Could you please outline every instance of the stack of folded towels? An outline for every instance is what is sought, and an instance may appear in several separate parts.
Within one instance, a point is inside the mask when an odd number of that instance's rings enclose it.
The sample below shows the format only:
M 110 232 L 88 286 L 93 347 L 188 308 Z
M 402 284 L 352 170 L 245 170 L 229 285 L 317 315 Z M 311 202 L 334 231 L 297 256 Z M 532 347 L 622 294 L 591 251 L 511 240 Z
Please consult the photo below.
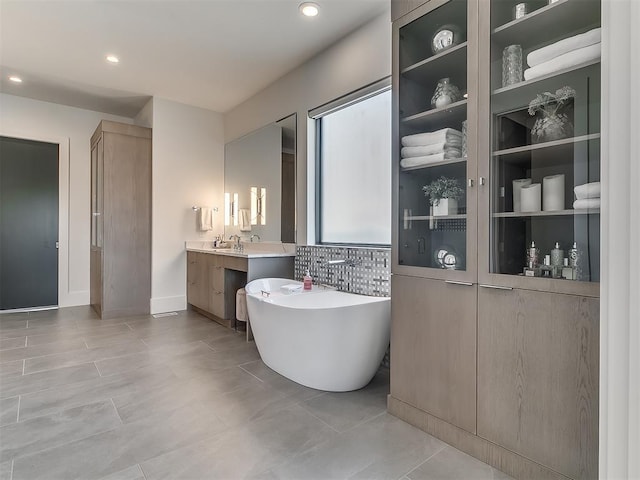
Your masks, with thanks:
M 527 64 L 531 67 L 524 71 L 524 80 L 530 80 L 545 75 L 551 74 L 561 70 L 573 67 L 585 62 L 600 58 L 601 54 L 601 28 L 596 28 L 585 33 L 561 40 L 545 47 L 532 51 L 527 57 Z
M 401 142 L 403 147 L 401 151 L 401 167 L 406 168 L 425 166 L 434 163 L 462 157 L 462 132 L 451 128 L 446 128 L 433 132 L 426 132 L 402 137 Z
M 574 189 L 576 199 L 573 204 L 573 209 L 596 209 L 600 207 L 600 201 L 601 191 L 600 182 L 594 182 L 576 186 Z

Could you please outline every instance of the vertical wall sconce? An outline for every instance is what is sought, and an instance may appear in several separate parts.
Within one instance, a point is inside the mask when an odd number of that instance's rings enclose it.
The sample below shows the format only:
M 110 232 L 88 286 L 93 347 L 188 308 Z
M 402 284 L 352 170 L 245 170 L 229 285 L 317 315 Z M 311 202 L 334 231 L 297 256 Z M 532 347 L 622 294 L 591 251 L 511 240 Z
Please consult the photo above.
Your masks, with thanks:
M 233 212 L 233 225 L 237 227 L 239 222 L 238 211 L 239 197 L 238 193 L 234 193 L 233 196 L 232 210 Z
M 266 188 L 262 186 L 260 196 L 258 199 L 258 213 L 260 217 L 261 221 L 261 225 L 266 225 Z
M 250 187 L 251 209 L 251 225 L 266 225 L 266 187 Z
M 239 194 L 234 192 L 232 198 L 230 193 L 225 192 L 224 197 L 224 222 L 225 226 L 229 226 L 232 224 L 236 227 L 238 224 L 238 214 Z
M 251 199 L 250 210 L 251 219 L 250 221 L 251 225 L 257 225 L 258 221 L 258 188 L 253 186 L 250 189 L 250 201 Z

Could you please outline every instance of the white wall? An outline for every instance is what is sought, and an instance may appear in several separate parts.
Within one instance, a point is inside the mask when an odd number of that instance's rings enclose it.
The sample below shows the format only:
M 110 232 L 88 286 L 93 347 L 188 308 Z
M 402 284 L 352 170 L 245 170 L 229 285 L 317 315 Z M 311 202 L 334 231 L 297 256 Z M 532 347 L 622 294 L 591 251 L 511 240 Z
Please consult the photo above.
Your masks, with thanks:
M 101 120 L 105 119 L 128 123 L 132 123 L 131 119 L 107 114 L 4 94 L 0 94 L 0 134 L 43 141 L 62 142 L 67 145 L 69 170 L 67 178 L 61 179 L 60 188 L 68 190 L 61 192 L 61 199 L 68 198 L 67 205 L 60 215 L 62 229 L 64 221 L 68 219 L 67 231 L 60 234 L 60 279 L 66 278 L 66 282 L 59 282 L 59 306 L 66 306 L 89 304 L 90 205 L 90 138 Z
M 640 216 L 638 212 L 640 205 L 640 136 L 640 94 L 637 87 L 640 83 L 640 57 L 636 51 L 640 41 L 640 3 L 636 0 L 607 0 L 603 2 L 602 111 L 602 183 L 602 227 L 600 365 L 600 478 L 613 479 L 640 479 L 640 249 Z
M 242 104 L 228 112 L 224 115 L 225 143 L 265 125 L 297 112 L 297 222 L 297 243 L 307 243 L 307 127 L 308 111 L 383 78 L 391 75 L 391 31 L 390 14 L 387 12 L 347 36 L 326 50 L 272 84 Z
M 145 107 L 144 111 L 151 112 L 153 120 L 152 215 L 152 288 L 151 313 L 186 309 L 186 266 L 185 241 L 206 239 L 211 240 L 218 234 L 223 232 L 223 201 L 224 143 L 222 114 L 154 97 L 152 107 Z M 196 230 L 195 215 L 191 206 L 217 206 L 220 212 L 214 213 L 214 228 L 212 232 L 203 233 Z

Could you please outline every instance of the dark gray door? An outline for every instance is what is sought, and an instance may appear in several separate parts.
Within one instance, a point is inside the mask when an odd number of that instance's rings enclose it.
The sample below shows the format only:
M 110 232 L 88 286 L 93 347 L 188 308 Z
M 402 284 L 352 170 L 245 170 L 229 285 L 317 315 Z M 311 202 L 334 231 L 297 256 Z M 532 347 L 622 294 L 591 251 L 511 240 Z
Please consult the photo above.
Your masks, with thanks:
M 58 145 L 47 143 L 4 137 L 0 137 L 0 310 L 58 305 L 58 253 L 57 249 L 58 231 Z

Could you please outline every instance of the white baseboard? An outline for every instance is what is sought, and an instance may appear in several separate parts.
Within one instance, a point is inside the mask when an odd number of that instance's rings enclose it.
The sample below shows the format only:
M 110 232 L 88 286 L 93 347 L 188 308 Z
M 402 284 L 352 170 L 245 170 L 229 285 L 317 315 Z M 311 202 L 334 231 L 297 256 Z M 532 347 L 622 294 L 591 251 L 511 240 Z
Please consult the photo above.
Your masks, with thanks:
M 75 306 L 90 305 L 90 290 L 84 291 L 78 291 L 60 292 L 58 302 L 59 307 L 70 307 Z
M 181 296 L 166 297 L 162 297 L 152 298 L 150 302 L 150 308 L 151 314 L 164 313 L 166 312 L 186 310 L 187 306 L 186 295 L 179 295 Z

